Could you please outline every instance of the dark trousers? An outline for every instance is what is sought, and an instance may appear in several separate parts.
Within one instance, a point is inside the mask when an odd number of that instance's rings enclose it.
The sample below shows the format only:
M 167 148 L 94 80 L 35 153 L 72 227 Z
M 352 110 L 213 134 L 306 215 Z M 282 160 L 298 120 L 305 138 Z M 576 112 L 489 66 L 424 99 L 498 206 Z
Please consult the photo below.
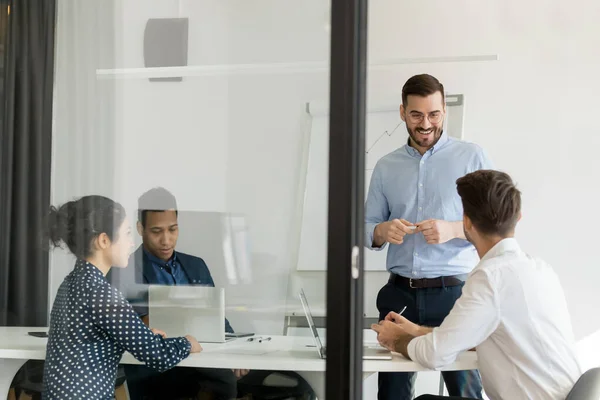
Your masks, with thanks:
M 403 316 L 409 320 L 420 325 L 434 327 L 441 325 L 444 318 L 448 315 L 456 300 L 460 297 L 462 290 L 462 285 L 439 288 L 412 289 L 400 284 L 387 283 L 379 292 L 377 299 L 380 321 L 391 311 L 399 312 L 406 306 Z M 379 373 L 378 387 L 378 400 L 399 400 L 412 399 L 414 395 L 414 386 L 416 378 L 416 373 L 389 373 Z M 482 399 L 482 388 L 480 376 L 478 370 L 468 371 L 443 371 L 442 375 L 450 395 L 455 396 Z
M 142 365 L 124 365 L 130 400 L 157 400 L 187 398 L 196 398 L 197 393 L 201 391 L 213 394 L 217 400 L 229 400 L 237 398 L 237 379 L 231 369 L 195 368 L 191 367 L 176 367 L 161 373 Z

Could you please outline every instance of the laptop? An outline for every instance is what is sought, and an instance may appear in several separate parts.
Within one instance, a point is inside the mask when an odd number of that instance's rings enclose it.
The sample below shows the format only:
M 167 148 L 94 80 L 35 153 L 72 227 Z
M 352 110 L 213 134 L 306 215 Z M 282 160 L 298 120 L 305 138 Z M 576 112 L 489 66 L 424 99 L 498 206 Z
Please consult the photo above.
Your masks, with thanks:
M 225 325 L 225 298 L 224 289 L 204 286 L 183 286 L 149 285 L 149 321 L 150 327 L 165 331 L 168 337 L 175 337 L 184 336 L 188 334 L 193 336 L 201 343 L 222 343 L 226 342 Z
M 326 359 L 326 346 L 323 345 L 321 341 L 316 327 L 314 323 L 310 309 L 303 289 L 301 289 L 299 294 L 303 309 L 311 332 L 315 342 L 316 348 L 321 359 Z M 365 347 L 363 349 L 363 359 L 370 360 L 392 360 L 392 355 L 389 350 L 382 348 Z

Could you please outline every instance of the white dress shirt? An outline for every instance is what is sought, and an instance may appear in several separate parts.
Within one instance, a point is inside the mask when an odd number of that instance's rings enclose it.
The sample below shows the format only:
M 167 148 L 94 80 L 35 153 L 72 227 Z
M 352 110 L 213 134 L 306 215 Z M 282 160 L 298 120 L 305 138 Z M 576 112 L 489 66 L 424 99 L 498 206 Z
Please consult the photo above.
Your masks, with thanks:
M 479 367 L 485 392 L 493 400 L 544 399 L 564 399 L 581 374 L 574 350 L 574 339 L 569 315 L 563 291 L 559 279 L 549 265 L 524 253 L 515 239 L 503 239 L 484 256 L 466 281 L 462 294 L 440 327 L 434 329 L 432 333 L 413 339 L 408 346 L 408 353 L 411 359 L 431 369 L 435 369 L 454 362 L 459 353 L 476 347 Z

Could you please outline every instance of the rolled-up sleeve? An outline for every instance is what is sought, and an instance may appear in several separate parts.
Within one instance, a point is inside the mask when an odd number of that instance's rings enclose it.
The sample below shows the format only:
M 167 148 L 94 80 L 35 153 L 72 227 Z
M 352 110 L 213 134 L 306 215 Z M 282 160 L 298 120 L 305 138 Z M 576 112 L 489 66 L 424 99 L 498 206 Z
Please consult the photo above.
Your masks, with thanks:
M 494 287 L 487 273 L 483 271 L 475 271 L 468 279 L 463 289 L 461 297 L 457 301 L 449 314 L 444 320 L 440 327 L 434 328 L 431 333 L 411 340 L 407 349 L 409 357 L 414 361 L 429 369 L 439 369 L 454 362 L 460 353 L 474 348 L 490 336 L 496 329 L 499 323 L 499 314 Z
M 373 247 L 373 239 L 375 227 L 379 224 L 388 220 L 390 215 L 389 205 L 383 191 L 382 178 L 382 170 L 379 163 L 377 164 L 373 172 L 365 205 L 365 246 L 373 250 L 383 250 L 386 246 L 386 242 L 380 247 Z

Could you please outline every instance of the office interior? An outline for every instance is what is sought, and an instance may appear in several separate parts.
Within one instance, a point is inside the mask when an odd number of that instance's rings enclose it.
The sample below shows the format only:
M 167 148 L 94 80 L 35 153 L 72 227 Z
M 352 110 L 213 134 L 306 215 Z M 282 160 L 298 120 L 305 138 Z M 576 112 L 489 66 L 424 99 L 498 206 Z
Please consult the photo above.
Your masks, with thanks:
M 76 261 L 65 249 L 45 250 L 40 242 L 41 220 L 47 207 L 95 193 L 121 202 L 133 227 L 137 222 L 138 197 L 151 188 L 164 187 L 176 196 L 179 213 L 179 237 L 176 250 L 204 259 L 217 287 L 224 289 L 225 314 L 236 331 L 285 340 L 286 346 L 303 350 L 297 364 L 316 362 L 296 372 L 312 386 L 313 395 L 324 399 L 329 364 L 316 351 L 299 295 L 304 290 L 321 339 L 327 338 L 327 235 L 327 216 L 329 181 L 329 121 L 332 3 L 327 1 L 238 0 L 49 0 L 45 3 L 2 1 L 0 15 L 3 68 L 2 159 L 0 295 L 0 322 L 6 327 L 46 328 L 57 289 Z M 523 249 L 552 263 L 565 291 L 582 371 L 600 366 L 600 317 L 596 310 L 600 272 L 596 264 L 600 162 L 593 154 L 600 144 L 600 129 L 595 119 L 599 85 L 600 4 L 589 0 L 530 2 L 512 0 L 477 2 L 467 0 L 415 2 L 380 0 L 367 2 L 366 148 L 374 152 L 366 156 L 365 187 L 376 159 L 406 139 L 406 128 L 392 118 L 378 120 L 378 104 L 391 116 L 400 103 L 402 84 L 414 74 L 429 73 L 444 83 L 448 95 L 460 96 L 460 107 L 451 107 L 449 120 L 456 137 L 482 146 L 497 167 L 511 175 L 523 193 L 523 216 L 516 235 Z M 364 329 L 377 320 L 376 294 L 389 278 L 384 259 L 364 249 L 365 265 L 361 277 L 364 288 Z M 240 349 L 226 356 L 231 360 L 273 355 L 275 339 L 262 342 L 239 338 Z M 377 369 L 390 360 L 369 363 L 358 398 L 377 399 Z M 440 372 L 420 370 L 415 395 L 440 392 Z M 18 72 L 6 64 L 12 52 L 34 52 L 40 65 Z M 292 370 L 293 358 L 252 365 L 260 369 Z M 27 31 L 43 49 L 32 49 L 10 41 L 11 36 L 25 38 Z M 373 331 L 363 329 L 365 343 L 378 342 Z M 10 18 L 20 18 L 20 32 L 10 32 Z M 18 6 L 37 11 L 20 16 Z M 134 229 L 135 248 L 141 246 L 141 238 Z M 40 29 L 30 29 L 35 20 Z

